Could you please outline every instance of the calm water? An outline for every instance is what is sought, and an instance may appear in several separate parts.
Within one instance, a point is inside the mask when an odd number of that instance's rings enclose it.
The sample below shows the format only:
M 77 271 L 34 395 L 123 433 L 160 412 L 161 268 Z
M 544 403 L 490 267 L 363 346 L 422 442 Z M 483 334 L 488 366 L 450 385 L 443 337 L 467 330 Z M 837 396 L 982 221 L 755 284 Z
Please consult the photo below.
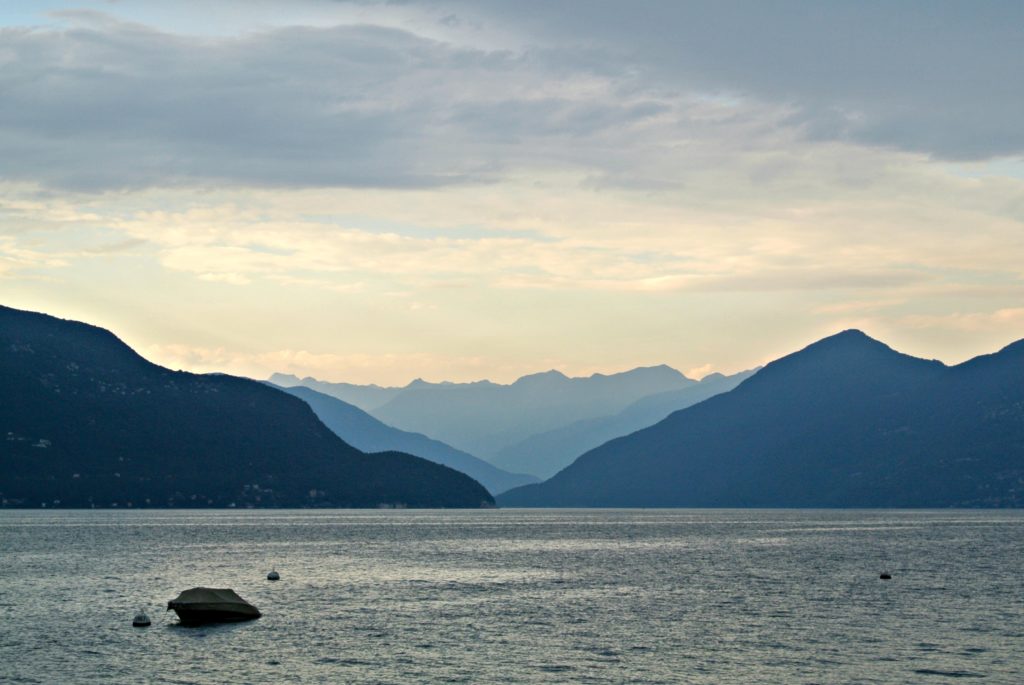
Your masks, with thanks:
M 299 683 L 554 683 L 940 683 L 975 677 L 993 683 L 1024 683 L 1024 512 L 982 511 L 528 511 L 95 512 L 0 511 L 0 682 Z M 196 585 L 233 588 L 265 613 L 258 622 L 186 629 L 162 607 L 181 590 Z M 135 630 L 130 620 L 139 606 L 148 608 L 154 626 Z M 283 575 L 277 584 L 264 580 L 272 565 Z M 891 582 L 877 579 L 883 569 L 894 574 Z

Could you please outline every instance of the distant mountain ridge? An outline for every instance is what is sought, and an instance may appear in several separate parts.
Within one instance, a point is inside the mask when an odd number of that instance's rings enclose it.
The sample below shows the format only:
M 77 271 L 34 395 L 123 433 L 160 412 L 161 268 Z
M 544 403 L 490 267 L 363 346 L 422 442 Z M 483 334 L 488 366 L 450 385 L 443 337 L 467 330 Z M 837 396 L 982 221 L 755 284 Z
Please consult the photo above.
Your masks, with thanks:
M 511 470 L 520 470 L 535 474 L 542 479 L 547 479 L 570 464 L 580 455 L 614 438 L 626 435 L 655 424 L 673 412 L 732 389 L 754 373 L 756 369 L 728 376 L 718 373 L 709 375 L 698 382 L 676 390 L 671 390 L 642 397 L 615 415 L 580 420 L 530 437 L 502 449 L 494 460 L 494 465 Z
M 521 485 L 537 482 L 538 477 L 507 472 L 473 456 L 420 434 L 407 432 L 388 426 L 357 407 L 307 387 L 297 386 L 281 389 L 307 402 L 323 423 L 346 442 L 365 452 L 399 451 L 427 459 L 465 473 L 486 487 L 493 495 Z
M 484 381 L 472 383 L 429 383 L 418 380 L 399 390 L 384 403 L 375 407 L 346 384 L 326 384 L 303 378 L 302 384 L 361 407 L 386 424 L 408 431 L 424 434 L 493 463 L 501 449 L 533 435 L 581 420 L 615 414 L 643 396 L 684 388 L 697 383 L 667 366 L 642 367 L 617 374 L 595 374 L 588 377 L 570 378 L 555 370 L 524 376 L 507 385 Z M 375 402 L 396 389 L 372 390 Z M 295 378 L 274 375 L 271 380 L 290 380 Z
M 478 483 L 462 473 L 416 457 L 395 452 L 368 456 L 349 446 L 322 424 L 304 401 L 258 382 L 220 374 L 200 375 L 172 371 L 148 362 L 108 331 L 91 325 L 0 306 L 0 506 L 122 507 L 131 506 L 220 507 L 229 506 L 436 507 L 476 507 L 494 504 L 491 495 Z
M 381 406 L 389 401 L 404 389 L 400 387 L 385 387 L 374 385 L 359 385 L 346 383 L 321 381 L 311 377 L 300 378 L 291 374 L 273 373 L 268 381 L 277 387 L 288 388 L 300 386 L 310 388 L 318 392 L 334 397 L 368 412 Z
M 609 442 L 586 453 L 547 482 L 511 490 L 498 499 L 503 506 L 872 507 L 1024 506 L 1024 341 L 953 367 L 902 354 L 852 329 L 824 339 L 768 365 L 733 390 L 674 413 L 656 425 Z

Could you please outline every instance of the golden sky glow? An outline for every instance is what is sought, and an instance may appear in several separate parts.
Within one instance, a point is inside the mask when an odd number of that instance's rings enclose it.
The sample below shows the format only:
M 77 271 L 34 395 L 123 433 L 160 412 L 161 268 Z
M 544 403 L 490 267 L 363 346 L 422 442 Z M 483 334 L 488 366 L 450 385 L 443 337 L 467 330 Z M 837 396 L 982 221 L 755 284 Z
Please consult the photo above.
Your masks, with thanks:
M 968 23 L 940 4 L 921 4 L 940 36 L 875 36 L 893 75 L 865 84 L 878 67 L 861 54 L 820 46 L 811 63 L 834 74 L 830 81 L 786 52 L 689 54 L 670 39 L 660 45 L 650 22 L 689 22 L 672 3 L 644 5 L 654 17 L 624 22 L 611 2 L 575 26 L 555 10 L 542 30 L 510 4 L 414 3 L 406 7 L 328 2 L 255 3 L 252 13 L 231 2 L 214 3 L 211 23 L 189 2 L 170 14 L 161 3 L 29 3 L 0 12 L 0 179 L 0 302 L 108 326 L 152 360 L 177 368 L 265 376 L 277 371 L 334 380 L 400 385 L 414 378 L 505 381 L 551 367 L 574 375 L 664 363 L 694 374 L 750 368 L 842 328 L 858 327 L 908 353 L 956 362 L 1024 337 L 1024 142 L 1017 137 L 1023 96 L 998 89 L 1003 66 L 1024 67 L 1008 20 Z M 978 50 L 997 52 L 988 67 L 992 94 L 942 62 L 920 64 L 938 40 L 957 31 Z M 765 31 L 790 32 L 797 46 L 817 28 L 787 19 L 782 6 Z M 863 4 L 864 20 L 845 23 L 853 41 L 879 8 Z M 719 26 L 714 4 L 698 5 L 711 27 Z M 951 93 L 918 82 L 949 79 Z M 902 8 L 895 22 L 915 19 Z

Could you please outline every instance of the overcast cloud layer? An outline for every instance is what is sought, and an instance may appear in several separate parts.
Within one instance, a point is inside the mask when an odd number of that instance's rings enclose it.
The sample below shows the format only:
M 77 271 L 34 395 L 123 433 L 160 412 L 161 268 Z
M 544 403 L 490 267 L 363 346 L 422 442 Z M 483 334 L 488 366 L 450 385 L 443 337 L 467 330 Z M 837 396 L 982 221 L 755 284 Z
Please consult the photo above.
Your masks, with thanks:
M 126 2 L 13 3 L 0 11 L 0 279 L 13 303 L 122 326 L 164 362 L 248 372 L 291 371 L 344 379 L 398 382 L 415 376 L 506 378 L 552 365 L 578 372 L 665 361 L 682 367 L 745 368 L 838 326 L 859 325 L 929 356 L 960 357 L 1023 336 L 1024 132 L 1024 6 L 1019 3 L 507 2 L 262 2 Z M 292 320 L 287 332 L 266 333 L 267 316 Z M 322 321 L 323 308 L 361 330 Z M 166 311 L 158 322 L 139 319 L 151 305 Z M 239 319 L 219 334 L 225 311 Z
M 493 181 L 512 167 L 572 164 L 611 179 L 632 175 L 657 145 L 779 145 L 780 139 L 853 141 L 959 160 L 1019 155 L 1024 148 L 1021 30 L 1024 8 L 1020 3 L 630 3 L 626 2 L 474 3 L 465 7 L 431 5 L 455 43 L 382 26 L 276 27 L 230 36 L 184 36 L 91 12 L 67 11 L 54 15 L 62 25 L 34 29 L 10 26 L 0 33 L 0 141 L 3 176 L 60 188 L 93 190 L 215 182 L 283 186 L 420 187 Z M 516 49 L 471 47 L 476 26 L 499 25 L 516 36 Z

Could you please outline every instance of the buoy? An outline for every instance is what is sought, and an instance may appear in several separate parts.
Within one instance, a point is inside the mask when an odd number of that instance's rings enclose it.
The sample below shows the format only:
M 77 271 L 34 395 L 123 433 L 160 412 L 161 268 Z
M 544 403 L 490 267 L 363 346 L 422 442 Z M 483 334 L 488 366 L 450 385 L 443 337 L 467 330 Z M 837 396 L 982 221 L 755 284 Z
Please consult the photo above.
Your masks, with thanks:
M 272 581 L 276 581 L 280 579 L 280 574 L 275 570 L 273 570 L 267 574 L 267 580 Z
M 149 627 L 151 624 L 150 618 L 148 616 L 144 611 L 139 611 L 135 616 L 132 623 L 133 627 Z
M 889 574 L 890 573 L 884 572 L 880 574 L 879 578 L 882 580 L 889 580 L 893 577 Z

